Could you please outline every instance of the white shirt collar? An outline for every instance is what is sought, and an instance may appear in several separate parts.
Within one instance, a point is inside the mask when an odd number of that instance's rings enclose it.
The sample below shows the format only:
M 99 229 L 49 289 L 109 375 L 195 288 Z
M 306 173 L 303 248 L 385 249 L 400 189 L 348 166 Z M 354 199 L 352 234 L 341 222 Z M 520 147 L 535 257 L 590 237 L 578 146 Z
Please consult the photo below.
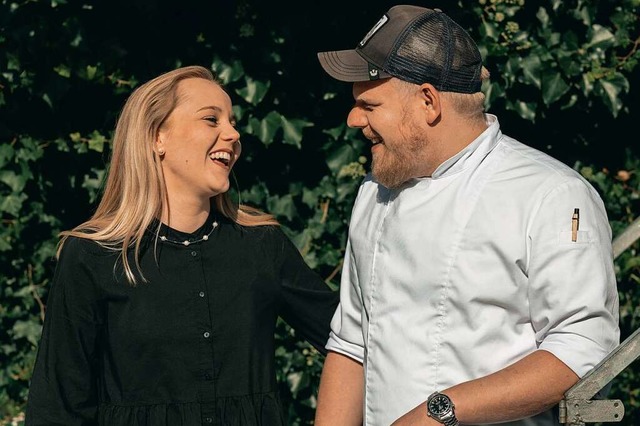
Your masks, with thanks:
M 472 142 L 456 154 L 445 161 L 436 168 L 431 177 L 433 179 L 437 179 L 453 175 L 465 169 L 467 166 L 475 164 L 485 157 L 495 146 L 499 139 L 500 129 L 499 123 L 497 117 L 491 114 L 485 114 L 485 120 L 488 127 Z

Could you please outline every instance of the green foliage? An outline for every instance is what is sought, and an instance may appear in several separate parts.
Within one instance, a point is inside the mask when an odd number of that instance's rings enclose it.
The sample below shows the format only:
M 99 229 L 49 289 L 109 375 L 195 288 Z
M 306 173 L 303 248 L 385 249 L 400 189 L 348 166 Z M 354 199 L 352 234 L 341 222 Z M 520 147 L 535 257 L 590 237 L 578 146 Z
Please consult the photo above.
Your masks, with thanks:
M 601 102 L 614 117 L 624 108 L 622 95 L 629 92 L 629 82 L 624 72 L 635 68 L 640 57 L 639 45 L 640 35 L 636 40 L 629 39 L 637 28 L 637 2 L 627 1 L 609 4 L 601 1 L 560 2 L 556 1 L 529 4 L 523 0 L 481 1 L 475 11 L 484 19 L 480 31 L 483 36 L 482 44 L 487 56 L 493 61 L 500 77 L 491 83 L 491 93 L 496 94 L 488 98 L 488 106 L 498 99 L 498 95 L 512 89 L 528 95 L 526 99 L 504 99 L 506 109 L 515 111 L 524 119 L 534 121 L 539 117 L 544 118 L 549 106 L 557 102 L 561 108 L 579 107 L 584 110 L 590 108 L 594 102 Z M 610 13 L 610 22 L 597 22 L 604 11 Z
M 349 86 L 324 76 L 315 57 L 316 51 L 353 46 L 391 4 L 383 2 L 311 2 L 295 10 L 275 2 L 241 1 L 237 2 L 184 0 L 179 2 L 0 0 L 0 301 L 0 419 L 11 419 L 22 412 L 45 308 L 47 289 L 52 276 L 58 233 L 88 218 L 96 205 L 108 165 L 109 142 L 119 109 L 132 89 L 149 78 L 179 65 L 200 64 L 213 68 L 232 95 L 242 137 L 243 155 L 235 169 L 236 187 L 232 190 L 241 201 L 275 213 L 309 264 L 337 290 L 351 207 L 358 185 L 369 165 L 369 151 L 359 132 L 346 127 L 345 118 L 352 101 Z M 434 3 L 465 25 L 479 42 L 492 78 L 485 85 L 488 109 L 499 116 L 504 132 L 575 166 L 603 194 L 615 236 L 640 215 L 638 202 L 640 163 L 638 149 L 626 135 L 638 134 L 633 116 L 639 112 L 640 4 L 637 0 L 574 0 L 568 1 L 478 0 Z M 311 424 L 323 358 L 284 323 L 278 323 L 278 377 L 292 426 Z M 620 292 L 623 339 L 640 326 L 640 246 L 636 243 L 615 260 Z M 625 425 L 640 417 L 640 378 L 630 367 L 614 381 L 612 395 L 626 403 Z

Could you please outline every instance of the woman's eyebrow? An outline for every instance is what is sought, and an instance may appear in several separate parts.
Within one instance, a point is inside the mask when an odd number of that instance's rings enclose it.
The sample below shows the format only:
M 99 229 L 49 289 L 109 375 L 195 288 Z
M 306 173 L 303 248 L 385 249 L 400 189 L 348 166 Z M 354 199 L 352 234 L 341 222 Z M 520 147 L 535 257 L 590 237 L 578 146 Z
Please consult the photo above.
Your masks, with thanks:
M 220 107 L 216 106 L 205 106 L 200 108 L 196 111 L 198 112 L 203 110 L 210 109 L 218 112 L 222 112 L 222 110 Z

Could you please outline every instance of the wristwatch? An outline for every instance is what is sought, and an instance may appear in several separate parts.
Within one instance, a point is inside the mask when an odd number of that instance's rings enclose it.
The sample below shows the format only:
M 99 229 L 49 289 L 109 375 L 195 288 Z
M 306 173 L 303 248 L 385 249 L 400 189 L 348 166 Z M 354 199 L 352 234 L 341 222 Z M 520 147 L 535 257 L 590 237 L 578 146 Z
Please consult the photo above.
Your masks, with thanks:
M 454 409 L 455 407 L 451 399 L 446 395 L 437 391 L 429 396 L 426 403 L 427 409 L 427 415 L 446 426 L 458 426 L 459 422 L 455 415 Z

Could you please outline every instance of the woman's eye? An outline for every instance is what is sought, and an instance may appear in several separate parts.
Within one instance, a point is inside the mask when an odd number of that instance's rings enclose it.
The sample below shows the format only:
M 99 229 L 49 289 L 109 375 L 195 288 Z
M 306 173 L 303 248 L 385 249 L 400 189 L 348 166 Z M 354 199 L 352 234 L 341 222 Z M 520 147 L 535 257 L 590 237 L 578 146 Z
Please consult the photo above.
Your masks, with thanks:
M 214 116 L 208 116 L 210 117 L 205 117 L 205 121 L 206 120 L 214 124 L 218 124 L 218 118 Z

